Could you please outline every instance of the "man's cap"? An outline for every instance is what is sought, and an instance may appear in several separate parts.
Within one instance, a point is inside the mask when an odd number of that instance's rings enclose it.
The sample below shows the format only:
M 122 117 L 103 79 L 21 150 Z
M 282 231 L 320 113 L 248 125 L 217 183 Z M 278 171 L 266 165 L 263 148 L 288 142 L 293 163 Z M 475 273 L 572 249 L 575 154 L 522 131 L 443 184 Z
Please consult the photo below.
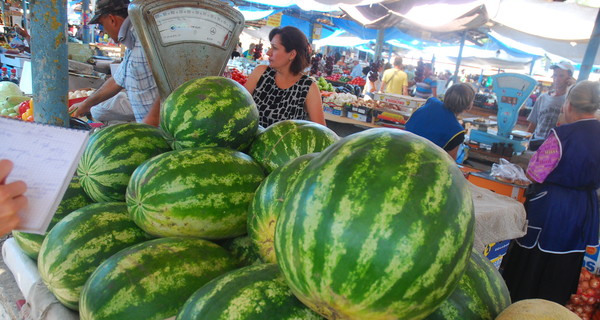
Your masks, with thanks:
M 116 12 L 125 9 L 127 9 L 130 2 L 129 0 L 98 0 L 94 11 L 94 15 L 88 24 L 97 24 L 99 18 L 103 15 Z
M 569 71 L 570 71 L 572 75 L 574 72 L 574 68 L 572 64 L 569 62 L 564 60 L 551 66 L 550 69 L 554 69 L 558 68 Z

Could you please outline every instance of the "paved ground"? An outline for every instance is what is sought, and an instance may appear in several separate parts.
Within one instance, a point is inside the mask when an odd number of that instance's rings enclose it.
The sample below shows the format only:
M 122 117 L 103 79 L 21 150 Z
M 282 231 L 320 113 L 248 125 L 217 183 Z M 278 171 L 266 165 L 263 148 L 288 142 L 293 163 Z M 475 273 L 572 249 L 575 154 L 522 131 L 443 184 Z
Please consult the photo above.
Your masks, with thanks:
M 19 315 L 19 310 L 17 307 L 17 301 L 24 299 L 16 283 L 12 273 L 5 264 L 0 253 L 0 320 L 20 320 Z M 0 237 L 0 249 L 1 247 L 8 236 Z

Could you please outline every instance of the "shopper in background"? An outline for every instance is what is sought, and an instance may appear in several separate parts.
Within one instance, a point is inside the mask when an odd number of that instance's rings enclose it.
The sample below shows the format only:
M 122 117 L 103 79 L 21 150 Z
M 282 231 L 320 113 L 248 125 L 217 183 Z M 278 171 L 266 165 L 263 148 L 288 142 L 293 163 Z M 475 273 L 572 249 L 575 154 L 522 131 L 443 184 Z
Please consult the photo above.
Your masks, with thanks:
M 527 173 L 534 183 L 529 187 L 525 207 L 527 212 L 528 230 L 525 236 L 514 241 L 508 253 L 503 259 L 503 276 L 509 289 L 513 302 L 524 299 L 539 298 L 553 301 L 563 305 L 569 300 L 571 294 L 576 292 L 586 246 L 598 246 L 599 232 L 599 212 L 596 191 L 600 185 L 600 123 L 593 114 L 600 108 L 600 83 L 592 81 L 582 81 L 571 88 L 566 97 L 566 102 L 563 107 L 566 123 L 551 130 L 547 138 L 530 160 Z
M 13 167 L 13 163 L 3 158 L 0 162 L 0 236 L 2 236 L 14 229 L 19 222 L 18 212 L 26 207 L 27 207 L 27 199 L 24 195 L 27 188 L 26 184 L 22 181 L 17 181 L 6 184 L 6 179 Z
M 125 45 L 127 49 L 124 58 L 115 74 L 104 83 L 101 87 L 85 100 L 71 106 L 69 110 L 75 118 L 86 114 L 96 105 L 114 97 L 124 88 L 125 88 L 137 122 L 142 122 L 157 126 L 159 122 L 160 103 L 158 89 L 138 37 L 128 16 L 128 10 L 129 0 L 98 0 L 96 4 L 95 13 L 89 24 L 99 24 L 103 26 L 103 30 L 113 39 Z
M 445 94 L 444 102 L 434 97 L 428 99 L 426 103 L 412 114 L 405 126 L 406 130 L 428 139 L 446 151 L 455 159 L 456 159 L 460 147 L 464 141 L 466 131 L 458 121 L 457 116 L 472 107 L 475 97 L 476 91 L 469 83 L 459 83 L 449 87 Z
M 423 73 L 422 80 L 416 83 L 416 97 L 426 99 L 430 97 L 437 97 L 437 83 L 435 79 L 434 80 L 432 65 L 431 63 L 424 63 L 423 66 Z
M 346 58 L 343 54 L 337 62 L 336 61 L 336 65 L 337 65 L 343 68 L 344 67 L 346 67 L 346 63 L 345 60 Z
M 542 94 L 538 97 L 527 119 L 530 123 L 527 130 L 533 133 L 533 139 L 541 140 L 546 139 L 550 130 L 556 126 L 562 106 L 564 105 L 566 92 L 569 85 L 573 83 L 572 79 L 574 68 L 568 61 L 563 61 L 552 66 L 553 72 L 553 91 Z
M 260 119 L 259 124 L 265 128 L 279 121 L 291 119 L 306 119 L 324 125 L 325 123 L 320 92 L 316 82 L 302 72 L 310 65 L 311 48 L 305 35 L 297 28 L 290 26 L 275 28 L 269 34 L 271 48 L 267 51 L 269 65 L 258 65 L 249 76 L 245 86 L 253 97 L 258 107 Z
M 381 79 L 384 68 L 383 60 L 372 62 L 369 68 L 369 72 L 367 73 L 367 77 L 365 85 L 363 89 L 363 95 L 372 99 L 374 98 L 374 94 L 380 90 L 381 84 Z
M 354 66 L 350 74 L 353 78 L 358 77 L 362 77 L 363 75 L 363 68 L 358 59 L 356 60 L 354 60 L 353 63 Z
M 394 60 L 393 66 L 394 67 L 384 71 L 382 79 L 381 92 L 405 95 L 408 95 L 408 77 L 406 73 L 402 70 L 402 58 L 397 56 Z

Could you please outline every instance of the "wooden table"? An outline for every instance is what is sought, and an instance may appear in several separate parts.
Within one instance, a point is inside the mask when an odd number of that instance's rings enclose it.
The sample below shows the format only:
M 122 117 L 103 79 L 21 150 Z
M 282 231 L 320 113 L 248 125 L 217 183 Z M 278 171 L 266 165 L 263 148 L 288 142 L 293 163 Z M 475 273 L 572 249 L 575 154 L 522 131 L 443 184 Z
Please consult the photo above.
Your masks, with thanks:
M 364 122 L 349 118 L 335 115 L 325 112 L 324 114 L 326 120 L 344 124 L 350 124 L 363 127 L 372 128 L 378 128 L 383 127 L 378 125 L 366 122 Z

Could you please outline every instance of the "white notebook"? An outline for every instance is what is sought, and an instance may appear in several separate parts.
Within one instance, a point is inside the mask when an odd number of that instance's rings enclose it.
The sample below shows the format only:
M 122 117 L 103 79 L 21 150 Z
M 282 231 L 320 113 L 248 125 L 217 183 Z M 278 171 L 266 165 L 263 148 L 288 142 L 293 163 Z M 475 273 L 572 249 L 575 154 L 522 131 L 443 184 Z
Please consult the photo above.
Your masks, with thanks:
M 19 213 L 21 221 L 16 230 L 40 234 L 44 234 L 74 174 L 89 137 L 89 131 L 72 129 L 55 126 L 9 119 L 0 117 L 0 159 L 10 159 L 14 164 L 14 168 L 7 178 L 6 183 L 21 180 L 27 184 L 27 190 L 25 194 L 28 199 L 28 207 Z

